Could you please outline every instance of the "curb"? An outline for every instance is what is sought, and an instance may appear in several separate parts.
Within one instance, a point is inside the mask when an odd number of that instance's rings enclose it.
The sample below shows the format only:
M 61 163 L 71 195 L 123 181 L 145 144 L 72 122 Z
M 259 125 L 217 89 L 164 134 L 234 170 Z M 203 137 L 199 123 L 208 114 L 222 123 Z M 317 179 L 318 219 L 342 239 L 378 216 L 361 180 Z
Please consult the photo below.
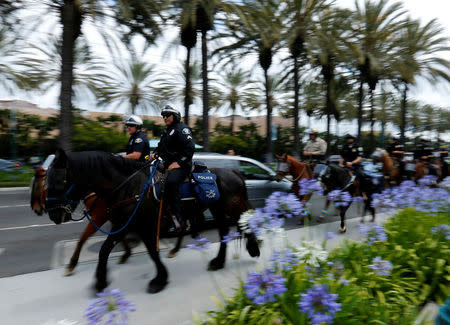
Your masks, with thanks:
M 4 187 L 6 188 L 0 188 L 0 192 L 4 192 L 18 190 L 22 191 L 25 190 L 29 190 L 30 187 L 6 187 L 8 188 Z

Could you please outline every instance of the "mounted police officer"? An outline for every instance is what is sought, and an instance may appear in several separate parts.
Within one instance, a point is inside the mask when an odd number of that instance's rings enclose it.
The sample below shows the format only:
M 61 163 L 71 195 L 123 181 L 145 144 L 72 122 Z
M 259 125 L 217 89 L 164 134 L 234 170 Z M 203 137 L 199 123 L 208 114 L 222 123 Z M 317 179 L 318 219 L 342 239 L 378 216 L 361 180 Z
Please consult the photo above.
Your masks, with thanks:
M 433 147 L 432 147 L 427 139 L 421 138 L 419 143 L 416 147 L 416 148 L 414 152 L 415 159 L 426 162 L 430 161 L 430 158 L 434 157 L 433 156 Z
M 363 153 L 363 149 L 356 140 L 356 138 L 352 135 L 348 134 L 344 136 L 345 140 L 345 143 L 342 148 L 340 154 L 341 155 L 339 163 L 340 167 L 346 167 L 354 171 L 356 177 L 363 181 L 365 177 L 365 172 L 364 174 L 363 168 L 361 164 Z
M 308 131 L 309 135 L 309 139 L 306 144 L 304 148 L 303 155 L 306 160 L 316 161 L 320 161 L 324 160 L 327 148 L 327 143 L 322 139 L 318 135 L 318 129 L 311 129 Z
M 126 147 L 126 153 L 125 158 L 132 159 L 144 162 L 150 153 L 150 148 L 148 139 L 144 132 L 141 130 L 143 123 L 142 119 L 136 115 L 132 115 L 126 119 L 125 124 L 130 135 L 130 137 Z
M 386 150 L 396 163 L 398 163 L 400 174 L 403 175 L 404 173 L 405 165 L 403 161 L 403 157 L 405 149 L 403 144 L 402 144 L 398 138 L 393 137 L 391 142 L 389 146 L 387 146 Z
M 165 182 L 164 198 L 169 204 L 173 213 L 179 222 L 185 222 L 181 210 L 180 185 L 188 176 L 191 170 L 193 153 L 195 148 L 193 136 L 190 128 L 185 124 L 181 122 L 181 113 L 167 104 L 161 112 L 164 122 L 166 126 L 157 147 L 151 156 L 151 160 L 160 157 L 164 160 L 164 167 L 167 172 L 167 176 Z
M 401 141 L 397 138 L 393 137 L 392 140 L 392 141 L 388 147 L 386 149 L 390 156 L 394 158 L 398 161 L 401 161 L 402 158 L 404 153 L 404 145 L 399 142 Z

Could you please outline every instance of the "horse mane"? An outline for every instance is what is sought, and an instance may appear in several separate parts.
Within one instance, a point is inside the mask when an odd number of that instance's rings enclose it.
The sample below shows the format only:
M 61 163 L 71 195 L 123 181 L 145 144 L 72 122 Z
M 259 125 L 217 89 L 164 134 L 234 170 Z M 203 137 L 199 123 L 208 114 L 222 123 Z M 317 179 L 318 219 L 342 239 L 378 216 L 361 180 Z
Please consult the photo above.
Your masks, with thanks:
M 113 168 L 123 175 L 129 175 L 145 165 L 145 163 L 130 159 L 127 159 L 107 152 L 95 151 L 85 151 L 81 152 L 76 152 L 68 153 L 68 166 L 73 169 L 75 173 L 83 171 L 91 171 L 108 170 Z

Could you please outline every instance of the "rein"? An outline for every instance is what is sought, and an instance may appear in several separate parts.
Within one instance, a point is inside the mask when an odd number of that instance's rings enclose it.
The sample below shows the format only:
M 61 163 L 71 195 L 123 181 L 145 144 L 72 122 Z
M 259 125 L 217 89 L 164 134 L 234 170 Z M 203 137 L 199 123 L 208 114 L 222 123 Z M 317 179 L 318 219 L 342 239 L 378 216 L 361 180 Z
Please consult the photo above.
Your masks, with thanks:
M 134 210 L 128 219 L 124 226 L 123 226 L 119 229 L 113 232 L 108 232 L 103 230 L 99 227 L 94 222 L 89 215 L 85 209 L 84 213 L 85 217 L 92 223 L 97 230 L 107 235 L 112 235 L 116 234 L 120 232 L 127 227 L 136 213 L 148 188 L 151 184 L 152 183 L 152 179 L 157 169 L 159 162 L 160 161 L 156 161 L 156 163 L 149 177 L 142 190 L 138 200 L 136 195 L 134 198 L 125 200 L 117 203 L 112 206 L 116 206 L 121 203 L 126 201 L 133 200 L 137 200 L 137 202 L 136 206 Z M 138 173 L 136 172 L 130 176 L 134 176 Z M 126 181 L 128 181 L 131 177 L 130 177 L 125 180 Z M 124 182 L 123 183 L 118 186 L 123 186 Z M 142 168 L 137 171 L 144 169 Z M 113 191 L 117 190 L 117 188 Z M 127 204 L 123 204 L 121 205 L 125 205 Z M 130 202 L 126 203 L 129 204 Z

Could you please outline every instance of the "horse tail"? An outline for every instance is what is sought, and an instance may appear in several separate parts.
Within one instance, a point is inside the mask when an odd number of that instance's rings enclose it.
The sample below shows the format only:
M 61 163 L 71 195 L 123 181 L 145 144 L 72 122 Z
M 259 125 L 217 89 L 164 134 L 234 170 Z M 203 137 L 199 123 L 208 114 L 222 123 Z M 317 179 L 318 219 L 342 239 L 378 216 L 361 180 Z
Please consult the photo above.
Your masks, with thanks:
M 237 170 L 233 169 L 232 172 L 239 177 L 242 182 L 243 186 L 242 195 L 242 199 L 244 206 L 245 211 L 252 209 L 252 206 L 250 202 L 249 202 L 247 189 L 245 183 L 245 179 L 238 169 Z

